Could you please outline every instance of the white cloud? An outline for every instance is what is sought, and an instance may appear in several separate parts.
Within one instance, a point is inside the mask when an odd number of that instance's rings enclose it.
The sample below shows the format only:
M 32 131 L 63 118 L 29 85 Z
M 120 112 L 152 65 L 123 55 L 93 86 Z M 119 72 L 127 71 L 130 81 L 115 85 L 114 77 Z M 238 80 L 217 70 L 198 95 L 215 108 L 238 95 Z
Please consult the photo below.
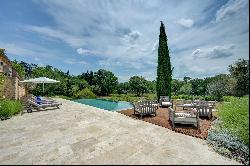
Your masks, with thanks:
M 191 28 L 193 26 L 194 22 L 192 19 L 188 19 L 182 18 L 181 19 L 177 21 L 177 23 L 187 28 Z
M 152 52 L 154 52 L 158 49 L 159 45 L 159 41 L 157 40 L 153 45 Z
M 76 60 L 78 59 L 69 58 L 67 59 L 66 59 L 63 61 L 64 63 L 73 65 L 74 64 L 86 65 L 88 63 L 82 60 L 80 61 Z
M 249 46 L 248 38 L 249 25 L 246 21 L 249 13 L 242 8 L 244 2 L 229 1 L 225 4 L 220 3 L 213 1 L 199 1 L 195 0 L 183 1 L 169 1 L 166 3 L 163 1 L 117 1 L 66 1 L 62 0 L 44 1 L 41 0 L 36 2 L 53 18 L 55 26 L 40 26 L 42 27 L 33 26 L 30 31 L 37 32 L 38 34 L 62 41 L 71 46 L 73 51 L 77 51 L 79 55 L 94 55 L 99 58 L 97 61 L 100 66 L 94 68 L 105 67 L 112 69 L 125 78 L 124 71 L 129 70 L 128 75 L 138 72 L 152 72 L 156 71 L 157 54 L 160 20 L 164 22 L 168 39 L 168 44 L 170 51 L 171 61 L 176 70 L 174 76 L 180 77 L 186 74 L 190 74 L 194 77 L 203 75 L 212 74 L 218 71 L 226 72 L 228 64 L 230 64 L 239 57 L 248 58 L 249 52 L 248 46 Z M 192 52 L 198 48 L 197 53 L 201 58 L 193 59 Z M 235 42 L 235 48 L 228 52 L 226 47 Z M 210 10 L 214 8 L 215 4 L 220 6 L 218 11 Z M 229 58 L 217 58 L 224 53 Z M 219 21 L 226 19 L 218 24 L 213 24 L 215 19 Z M 232 13 L 236 17 L 228 17 Z M 182 26 L 187 27 L 184 31 Z M 82 57 L 78 56 L 78 61 Z M 220 65 L 219 69 L 215 67 Z M 183 64 L 185 63 L 185 71 Z
M 33 59 L 36 61 L 40 61 L 40 59 L 36 57 Z
M 19 43 L 1 43 L 0 41 L 0 47 L 5 48 L 7 54 L 11 54 L 16 56 L 25 57 L 32 57 L 37 56 L 33 59 L 36 61 L 38 61 L 41 59 L 48 58 L 52 59 L 55 58 L 55 54 L 52 53 L 55 51 L 36 45 L 37 44 L 33 44 L 22 42 L 21 44 Z
M 122 39 L 126 41 L 126 42 L 133 43 L 141 36 L 141 33 L 138 31 L 132 31 L 128 34 L 124 35 Z
M 194 59 L 203 58 L 211 59 L 226 58 L 234 55 L 233 52 L 235 48 L 235 45 L 232 45 L 228 46 L 216 46 L 211 48 L 203 49 L 195 49 L 197 50 L 193 51 L 192 56 Z
M 78 48 L 77 51 L 78 54 L 83 55 L 97 55 L 101 53 L 98 53 L 98 52 L 85 49 L 81 48 Z
M 53 29 L 49 27 L 45 27 L 31 26 L 31 25 L 26 27 L 26 30 L 38 33 L 42 35 L 44 35 L 51 38 L 58 39 L 68 44 L 73 47 L 76 47 L 83 46 L 85 43 L 82 37 L 78 37 L 71 35 L 65 33 L 65 32 L 58 30 Z
M 76 62 L 76 60 L 72 59 L 65 59 L 63 62 L 67 64 L 75 64 Z
M 229 1 L 219 9 L 216 13 L 216 22 L 218 22 L 232 15 L 237 12 L 238 12 L 243 9 L 247 5 L 249 1 L 247 0 L 231 0 Z
M 78 63 L 82 65 L 86 65 L 88 63 L 84 61 L 79 61 Z

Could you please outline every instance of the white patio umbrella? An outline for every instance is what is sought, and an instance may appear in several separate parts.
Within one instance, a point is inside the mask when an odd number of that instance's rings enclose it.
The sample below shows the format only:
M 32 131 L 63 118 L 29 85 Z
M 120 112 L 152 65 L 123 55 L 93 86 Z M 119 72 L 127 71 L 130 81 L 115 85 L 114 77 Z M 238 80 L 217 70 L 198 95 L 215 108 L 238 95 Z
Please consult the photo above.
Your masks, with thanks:
M 26 83 L 42 83 L 43 85 L 43 94 L 44 92 L 44 83 L 57 83 L 61 81 L 54 80 L 46 77 L 38 77 L 40 78 L 35 78 L 21 81 L 19 82 Z

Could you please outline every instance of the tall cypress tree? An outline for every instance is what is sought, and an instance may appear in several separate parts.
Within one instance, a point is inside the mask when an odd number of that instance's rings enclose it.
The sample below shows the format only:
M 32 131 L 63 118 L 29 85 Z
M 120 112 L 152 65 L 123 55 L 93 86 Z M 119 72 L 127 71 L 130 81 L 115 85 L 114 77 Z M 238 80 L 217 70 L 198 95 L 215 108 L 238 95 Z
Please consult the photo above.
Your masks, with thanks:
M 169 50 L 167 42 L 167 37 L 165 31 L 165 27 L 162 21 L 161 22 L 159 39 L 158 56 L 157 79 L 157 85 L 156 83 L 157 97 L 159 101 L 160 96 L 169 96 L 171 99 L 171 90 L 172 72 L 170 58 L 169 54 Z

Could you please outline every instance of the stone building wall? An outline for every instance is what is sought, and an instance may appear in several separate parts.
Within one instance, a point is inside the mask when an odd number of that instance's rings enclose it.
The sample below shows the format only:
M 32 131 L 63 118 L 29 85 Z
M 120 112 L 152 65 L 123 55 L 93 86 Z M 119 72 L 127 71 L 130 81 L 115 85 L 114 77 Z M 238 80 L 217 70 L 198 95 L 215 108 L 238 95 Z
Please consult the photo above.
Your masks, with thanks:
M 18 78 L 16 77 L 9 77 L 5 76 L 4 81 L 3 80 L 0 84 L 3 84 L 1 85 L 0 86 L 1 87 L 0 98 L 3 98 L 19 100 L 22 96 L 25 96 L 25 90 L 24 86 L 20 83 Z

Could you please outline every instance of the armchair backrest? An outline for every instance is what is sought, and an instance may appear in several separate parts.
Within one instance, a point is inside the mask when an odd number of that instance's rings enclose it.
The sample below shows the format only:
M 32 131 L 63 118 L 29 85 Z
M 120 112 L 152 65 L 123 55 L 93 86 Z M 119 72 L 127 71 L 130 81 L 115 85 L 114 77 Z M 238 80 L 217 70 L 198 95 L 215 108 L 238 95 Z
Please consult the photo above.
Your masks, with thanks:
M 170 100 L 169 96 L 160 96 L 160 101 L 170 101 Z
M 174 119 L 175 110 L 171 107 L 168 107 L 169 113 L 169 118 L 172 122 Z
M 196 109 L 199 114 L 199 116 L 209 116 L 212 112 L 212 108 L 206 103 L 204 104 L 199 105 Z
M 155 112 L 158 108 L 158 102 L 156 101 L 141 101 L 133 103 L 134 107 L 134 109 L 139 110 L 144 113 L 151 112 Z

